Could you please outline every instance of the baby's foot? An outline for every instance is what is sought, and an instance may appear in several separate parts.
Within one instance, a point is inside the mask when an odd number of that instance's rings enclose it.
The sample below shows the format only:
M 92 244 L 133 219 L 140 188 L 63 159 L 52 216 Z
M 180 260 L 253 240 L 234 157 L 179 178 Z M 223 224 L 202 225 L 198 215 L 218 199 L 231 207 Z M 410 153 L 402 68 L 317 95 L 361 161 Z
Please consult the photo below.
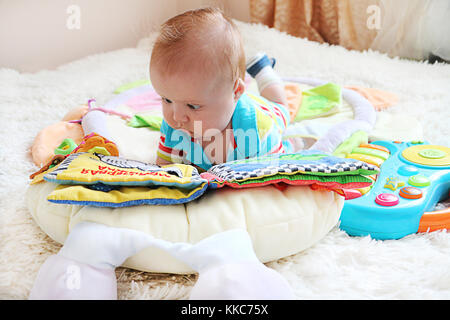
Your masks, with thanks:
M 246 65 L 246 69 L 249 74 L 254 78 L 264 67 L 269 66 L 274 67 L 276 62 L 276 58 L 269 58 L 266 53 L 260 52 L 254 56 L 250 58 Z
M 258 86 L 259 92 L 262 93 L 265 88 L 274 84 L 282 85 L 283 83 L 281 79 L 273 69 L 276 62 L 275 58 L 270 58 L 264 53 L 261 52 L 250 58 L 246 65 L 246 69 L 249 74 L 255 79 Z

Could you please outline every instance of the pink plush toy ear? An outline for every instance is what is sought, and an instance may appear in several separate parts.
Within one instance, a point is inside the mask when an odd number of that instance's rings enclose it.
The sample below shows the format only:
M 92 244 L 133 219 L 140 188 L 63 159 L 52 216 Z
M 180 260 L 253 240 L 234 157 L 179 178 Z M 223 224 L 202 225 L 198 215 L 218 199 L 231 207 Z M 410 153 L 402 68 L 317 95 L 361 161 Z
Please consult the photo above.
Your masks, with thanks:
M 62 121 L 80 120 L 87 112 L 88 110 L 88 105 L 82 105 L 72 109 L 68 112 L 66 114 L 63 118 Z

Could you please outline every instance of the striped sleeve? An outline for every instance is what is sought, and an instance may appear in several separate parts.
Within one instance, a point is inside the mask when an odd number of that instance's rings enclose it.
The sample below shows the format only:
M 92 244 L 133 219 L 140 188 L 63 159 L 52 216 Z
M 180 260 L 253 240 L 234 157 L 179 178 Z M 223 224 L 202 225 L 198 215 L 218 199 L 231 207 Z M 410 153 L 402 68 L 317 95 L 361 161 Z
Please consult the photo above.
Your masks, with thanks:
M 183 151 L 171 148 L 165 145 L 165 135 L 161 132 L 160 140 L 158 145 L 157 154 L 158 157 L 172 163 L 183 163 L 184 155 Z
M 274 154 L 285 153 L 284 147 L 282 142 L 280 139 L 280 142 L 273 145 L 273 148 L 266 154 Z
M 290 119 L 288 109 L 284 105 L 280 104 L 270 101 L 264 97 L 252 94 L 247 94 L 256 104 L 258 108 L 259 108 L 274 121 L 280 131 L 280 132 L 284 132 L 289 123 Z
M 173 148 L 168 146 L 166 139 L 170 139 L 172 130 L 163 119 L 160 129 L 160 139 L 158 144 L 157 155 L 160 158 L 172 163 L 183 163 L 184 155 L 183 151 L 178 149 Z
M 272 102 L 270 106 L 268 106 L 260 105 L 260 107 L 267 115 L 271 117 L 277 126 L 280 131 L 281 132 L 285 132 L 284 131 L 288 125 L 289 121 L 289 119 L 286 108 L 282 105 L 273 103 Z
M 264 114 L 264 116 L 259 115 L 257 118 L 258 131 L 260 136 L 260 144 L 261 144 L 259 156 L 270 154 L 278 154 L 287 152 L 282 141 L 282 136 L 289 122 L 289 119 L 287 109 L 281 105 L 273 103 L 269 103 L 265 105 L 261 104 L 257 106 Z

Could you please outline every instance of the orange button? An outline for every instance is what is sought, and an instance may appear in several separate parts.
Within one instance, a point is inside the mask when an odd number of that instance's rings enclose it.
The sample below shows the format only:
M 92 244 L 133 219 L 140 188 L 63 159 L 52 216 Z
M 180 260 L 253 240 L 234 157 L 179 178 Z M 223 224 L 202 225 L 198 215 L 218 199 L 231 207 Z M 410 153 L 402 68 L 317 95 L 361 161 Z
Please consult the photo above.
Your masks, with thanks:
M 420 189 L 413 187 L 402 187 L 404 188 L 400 189 L 399 195 L 404 198 L 409 199 L 417 199 L 421 198 L 423 193 L 422 192 Z

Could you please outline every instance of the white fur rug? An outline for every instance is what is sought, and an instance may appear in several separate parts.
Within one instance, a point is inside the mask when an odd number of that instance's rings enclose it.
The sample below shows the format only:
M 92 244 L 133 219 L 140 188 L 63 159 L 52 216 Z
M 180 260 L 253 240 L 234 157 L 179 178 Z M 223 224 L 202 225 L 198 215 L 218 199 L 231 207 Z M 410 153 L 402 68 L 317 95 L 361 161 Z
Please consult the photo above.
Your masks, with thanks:
M 41 265 L 49 255 L 56 253 L 60 247 L 40 230 L 30 216 L 25 206 L 24 197 L 29 175 L 38 169 L 32 164 L 28 149 L 37 133 L 44 127 L 60 120 L 68 110 L 96 97 L 99 106 L 113 97 L 113 90 L 123 84 L 147 77 L 151 37 L 141 41 L 136 48 L 130 48 L 95 55 L 64 65 L 53 71 L 42 71 L 35 74 L 20 73 L 10 69 L 0 69 L 0 159 L 1 163 L 0 202 L 0 299 L 26 299 Z M 368 237 L 360 238 L 350 237 L 336 227 L 323 239 L 306 251 L 268 264 L 282 274 L 290 283 L 299 299 L 450 299 L 450 233 L 442 232 L 410 235 L 400 240 L 376 241 Z M 432 143 L 450 146 L 450 65 L 421 63 L 391 58 L 375 52 L 353 52 L 340 47 L 324 45 L 292 37 L 261 26 L 239 23 L 244 38 L 247 55 L 263 50 L 278 59 L 276 69 L 284 77 L 310 77 L 329 80 L 342 85 L 358 85 L 386 90 L 399 95 L 399 104 L 385 112 L 407 113 L 417 117 L 423 125 L 426 140 Z M 195 275 L 186 276 L 145 273 L 118 267 L 117 274 L 120 299 L 186 299 L 196 279 Z

